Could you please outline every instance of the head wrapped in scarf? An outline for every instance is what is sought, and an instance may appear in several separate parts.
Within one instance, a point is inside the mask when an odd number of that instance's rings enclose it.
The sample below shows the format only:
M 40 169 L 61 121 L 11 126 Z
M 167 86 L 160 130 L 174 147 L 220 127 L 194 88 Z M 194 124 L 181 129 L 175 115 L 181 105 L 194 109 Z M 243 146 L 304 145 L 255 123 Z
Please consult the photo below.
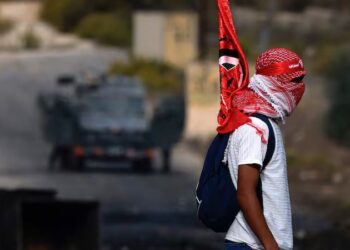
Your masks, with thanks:
M 218 116 L 218 133 L 230 133 L 243 124 L 252 124 L 248 114 L 260 113 L 270 117 L 282 119 L 291 114 L 299 102 L 305 90 L 305 86 L 302 80 L 305 75 L 304 66 L 300 57 L 295 53 L 287 49 L 281 48 L 270 49 L 260 55 L 257 60 L 256 65 L 256 74 L 249 80 L 248 64 L 245 56 L 238 41 L 228 0 L 217 0 L 219 13 L 219 37 L 220 57 L 219 61 L 220 69 L 220 89 L 221 95 L 220 110 Z
M 274 48 L 263 52 L 258 58 L 256 64 L 256 74 L 251 77 L 250 82 L 247 89 L 241 91 L 240 95 L 235 95 L 232 99 L 232 104 L 234 107 L 247 114 L 256 113 L 260 113 L 269 117 L 283 120 L 293 112 L 303 95 L 305 88 L 305 84 L 303 83 L 303 79 L 306 73 L 301 59 L 296 53 L 284 48 Z

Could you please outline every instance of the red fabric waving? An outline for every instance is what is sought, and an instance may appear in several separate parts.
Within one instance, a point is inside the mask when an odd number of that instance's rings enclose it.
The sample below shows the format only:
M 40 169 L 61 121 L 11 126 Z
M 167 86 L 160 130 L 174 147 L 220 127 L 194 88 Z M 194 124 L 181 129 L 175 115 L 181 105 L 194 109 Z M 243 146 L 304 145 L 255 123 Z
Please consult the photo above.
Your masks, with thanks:
M 219 24 L 219 45 L 220 57 L 219 61 L 220 81 L 220 110 L 217 118 L 218 124 L 217 133 L 230 133 L 240 126 L 250 121 L 250 118 L 241 112 L 232 105 L 232 97 L 240 90 L 247 88 L 249 81 L 249 69 L 247 60 L 239 43 L 234 24 L 230 7 L 228 0 L 217 0 Z
M 256 65 L 256 73 L 250 81 L 249 76 L 249 70 L 247 60 L 239 43 L 234 24 L 230 7 L 228 0 L 217 0 L 219 16 L 219 48 L 220 96 L 220 110 L 217 118 L 218 122 L 217 133 L 224 134 L 232 132 L 243 124 L 252 124 L 248 114 L 257 113 L 265 114 L 270 117 L 283 119 L 291 114 L 301 99 L 305 90 L 305 86 L 302 80 L 306 73 L 304 69 L 304 65 L 301 59 L 296 53 L 284 48 L 278 48 L 270 49 L 264 52 L 258 57 Z

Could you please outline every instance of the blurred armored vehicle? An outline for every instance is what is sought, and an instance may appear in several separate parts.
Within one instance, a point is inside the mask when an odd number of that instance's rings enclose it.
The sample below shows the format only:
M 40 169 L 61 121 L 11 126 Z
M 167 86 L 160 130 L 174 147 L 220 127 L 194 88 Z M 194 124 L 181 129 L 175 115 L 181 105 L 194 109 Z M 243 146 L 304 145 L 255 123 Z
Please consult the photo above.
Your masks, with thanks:
M 137 78 L 118 76 L 90 76 L 79 79 L 69 76 L 60 76 L 57 82 L 60 87 L 51 93 L 41 93 L 38 98 L 38 104 L 41 116 L 41 128 L 46 139 L 52 146 L 52 151 L 49 160 L 49 167 L 76 170 L 83 170 L 88 162 L 128 162 L 135 170 L 147 171 L 151 169 L 154 161 L 156 149 L 163 153 L 163 171 L 168 172 L 170 168 L 170 156 L 172 147 L 179 141 L 184 127 L 185 103 L 183 95 L 167 95 L 150 98 L 141 82 Z

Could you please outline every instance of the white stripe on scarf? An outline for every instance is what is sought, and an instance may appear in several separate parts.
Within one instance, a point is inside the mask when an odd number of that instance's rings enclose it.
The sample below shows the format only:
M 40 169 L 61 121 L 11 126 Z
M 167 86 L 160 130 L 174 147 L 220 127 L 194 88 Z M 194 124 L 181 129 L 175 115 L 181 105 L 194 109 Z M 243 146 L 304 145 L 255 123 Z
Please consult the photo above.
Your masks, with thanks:
M 293 109 L 293 105 L 288 98 L 285 93 L 277 90 L 275 85 L 276 84 L 282 84 L 276 78 L 264 76 L 264 75 L 255 74 L 251 77 L 250 82 L 248 86 L 251 89 L 270 104 L 277 113 L 279 118 L 284 122 L 286 116 L 291 113 Z M 275 84 L 273 82 L 275 80 Z

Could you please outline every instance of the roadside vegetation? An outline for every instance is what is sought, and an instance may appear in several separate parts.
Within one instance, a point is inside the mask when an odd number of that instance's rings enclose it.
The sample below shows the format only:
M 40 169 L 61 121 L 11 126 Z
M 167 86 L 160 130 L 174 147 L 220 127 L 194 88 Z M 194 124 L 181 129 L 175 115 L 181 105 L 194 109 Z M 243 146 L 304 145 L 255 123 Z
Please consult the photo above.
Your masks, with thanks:
M 112 46 L 117 45 L 122 47 L 126 47 L 130 46 L 131 40 L 131 31 L 130 22 L 128 22 L 128 17 L 125 17 L 121 14 L 103 14 L 91 14 L 84 17 L 75 29 L 74 32 L 80 36 L 84 38 L 92 39 L 99 43 Z
M 101 44 L 122 47 L 131 47 L 131 20 L 132 10 L 141 8 L 144 9 L 175 9 L 179 8 L 183 9 L 194 8 L 196 0 L 179 0 L 172 2 L 161 0 L 133 0 L 129 1 L 125 0 L 120 1 L 98 0 L 47 0 L 43 0 L 42 19 L 48 22 L 63 32 L 73 32 L 82 37 L 93 39 Z
M 181 73 L 175 68 L 167 64 L 155 61 L 150 61 L 142 59 L 134 59 L 128 64 L 117 63 L 113 64 L 110 70 L 111 74 L 120 74 L 128 76 L 138 77 L 144 84 L 149 91 L 154 92 L 164 91 L 175 92 L 181 91 L 183 87 L 183 77 Z
M 43 7 L 41 15 L 42 19 L 53 25 L 59 30 L 63 32 L 73 32 L 83 37 L 92 39 L 102 44 L 122 47 L 130 45 L 130 26 L 131 22 L 127 2 L 123 4 L 119 1 L 97 0 L 73 0 L 62 0 L 58 1 L 50 0 L 43 0 Z
M 0 17 L 0 35 L 5 33 L 9 31 L 13 27 L 13 23 L 9 20 L 5 19 L 1 19 Z
M 41 40 L 40 39 L 33 31 L 30 30 L 28 31 L 22 35 L 22 44 L 24 49 L 33 50 L 31 49 L 36 49 L 40 48 L 41 44 Z

